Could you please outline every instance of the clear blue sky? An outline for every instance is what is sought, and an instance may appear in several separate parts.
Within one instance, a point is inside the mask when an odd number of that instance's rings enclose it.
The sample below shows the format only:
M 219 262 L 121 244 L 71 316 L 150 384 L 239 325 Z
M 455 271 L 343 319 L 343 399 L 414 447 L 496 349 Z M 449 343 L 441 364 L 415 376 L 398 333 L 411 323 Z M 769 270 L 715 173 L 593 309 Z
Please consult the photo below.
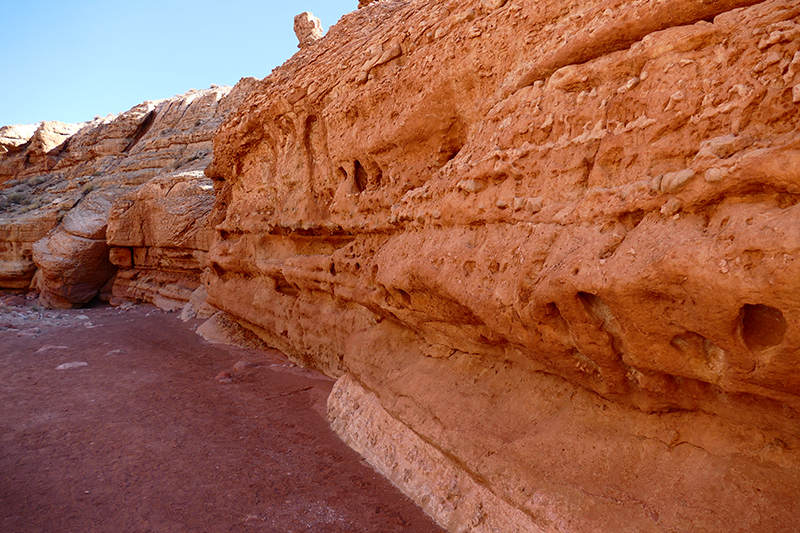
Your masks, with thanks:
M 0 0 L 0 35 L 4 44 L 0 67 L 0 125 L 33 123 L 45 120 L 77 122 L 124 111 L 144 101 L 166 98 L 194 89 L 208 88 L 211 84 L 233 85 L 243 76 L 264 77 L 298 50 L 293 28 L 294 15 L 308 10 L 320 18 L 325 32 L 346 13 L 357 9 L 358 0 L 290 0 L 286 1 L 210 0 Z

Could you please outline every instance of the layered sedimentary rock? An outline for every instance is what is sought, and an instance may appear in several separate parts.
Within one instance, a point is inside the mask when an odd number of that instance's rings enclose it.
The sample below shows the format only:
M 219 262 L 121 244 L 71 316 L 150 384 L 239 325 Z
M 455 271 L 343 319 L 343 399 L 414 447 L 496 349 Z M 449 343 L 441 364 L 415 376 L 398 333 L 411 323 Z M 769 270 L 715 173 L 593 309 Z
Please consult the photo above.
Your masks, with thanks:
M 121 269 L 113 289 L 114 296 L 120 299 L 148 301 L 166 309 L 176 310 L 183 307 L 200 284 L 200 277 L 213 236 L 213 229 L 210 222 L 215 197 L 212 182 L 200 171 L 169 174 L 155 178 L 116 201 L 110 216 L 107 243 L 112 246 L 110 256 L 113 263 Z
M 65 141 L 82 128 L 86 124 L 67 124 L 55 121 L 51 121 L 33 125 L 13 125 L 0 128 L 0 184 L 15 177 L 23 171 L 32 167 L 45 171 L 55 164 L 57 158 L 64 146 Z
M 201 171 L 211 159 L 212 136 L 228 113 L 235 108 L 256 80 L 245 79 L 232 91 L 228 87 L 194 91 L 166 100 L 145 102 L 122 114 L 78 125 L 44 122 L 27 138 L 31 128 L 12 126 L 1 131 L 5 151 L 0 156 L 0 287 L 21 289 L 30 286 L 38 265 L 41 272 L 36 285 L 50 305 L 68 306 L 79 305 L 91 299 L 116 270 L 109 261 L 109 249 L 105 241 L 105 230 L 112 201 L 158 176 Z
M 40 277 L 36 284 L 39 290 L 41 301 L 50 307 L 67 308 L 88 303 L 111 278 L 117 270 L 109 260 L 109 247 L 106 243 L 106 233 L 108 217 L 113 201 L 120 193 L 120 189 L 106 189 L 90 193 L 65 216 L 61 224 L 50 233 L 33 244 L 33 257 L 35 264 L 39 267 Z
M 707 531 L 794 530 L 800 506 L 800 261 L 800 112 L 800 6 L 789 0 L 650 1 L 417 1 L 380 1 L 350 14 L 263 81 L 218 132 L 208 175 L 217 181 L 217 211 L 225 216 L 208 256 L 208 300 L 296 359 L 342 377 L 329 404 L 333 425 L 342 436 L 452 531 Z

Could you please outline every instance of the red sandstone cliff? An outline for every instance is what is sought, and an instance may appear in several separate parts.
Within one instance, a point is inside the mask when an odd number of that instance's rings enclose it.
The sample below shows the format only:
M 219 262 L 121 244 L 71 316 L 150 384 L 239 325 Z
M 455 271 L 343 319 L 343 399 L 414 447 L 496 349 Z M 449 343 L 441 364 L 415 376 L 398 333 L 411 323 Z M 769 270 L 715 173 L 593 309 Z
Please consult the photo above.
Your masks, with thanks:
M 225 215 L 209 255 L 208 299 L 296 359 L 342 378 L 330 403 L 332 424 L 343 436 L 453 531 L 705 531 L 794 530 L 800 499 L 799 454 L 800 363 L 799 163 L 800 6 L 790 1 L 450 1 L 380 1 L 347 16 L 261 83 L 215 137 L 213 164 L 205 172 L 218 182 L 217 209 Z
M 170 112 L 193 107 L 182 100 L 137 108 L 115 119 L 70 133 L 63 125 L 43 125 L 27 145 L 23 129 L 0 130 L 0 175 L 6 200 L 29 185 L 46 203 L 27 214 L 23 205 L 0 216 L 1 283 L 27 286 L 35 270 L 30 255 L 35 240 L 44 299 L 72 304 L 84 298 L 83 274 L 95 283 L 119 266 L 113 292 L 118 302 L 139 298 L 177 309 L 200 284 L 201 270 L 210 302 L 298 361 L 340 378 L 328 404 L 333 428 L 451 531 L 795 531 L 800 507 L 800 207 L 800 6 L 790 0 L 633 1 L 385 0 L 365 3 L 259 83 L 251 81 L 230 101 L 203 93 L 204 110 L 194 122 Z M 96 247 L 98 273 L 65 270 L 61 256 L 94 256 L 81 246 Z M 208 143 L 218 124 L 207 180 L 196 172 L 208 164 Z M 145 125 L 154 108 L 171 121 Z M 98 190 L 81 189 L 97 171 Z

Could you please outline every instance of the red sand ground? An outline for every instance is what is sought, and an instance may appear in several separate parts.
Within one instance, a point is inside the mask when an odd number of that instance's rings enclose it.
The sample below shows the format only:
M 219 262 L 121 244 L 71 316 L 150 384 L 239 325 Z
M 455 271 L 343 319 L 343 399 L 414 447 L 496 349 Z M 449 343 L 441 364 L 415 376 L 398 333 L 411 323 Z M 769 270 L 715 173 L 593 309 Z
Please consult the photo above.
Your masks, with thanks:
M 374 471 L 332 433 L 322 413 L 333 381 L 315 372 L 293 366 L 281 354 L 210 344 L 191 331 L 199 322 L 182 323 L 176 316 L 145 305 L 126 310 L 109 307 L 66 311 L 42 311 L 29 307 L 13 307 L 22 301 L 0 297 L 0 531 L 5 533 L 180 532 L 438 532 L 442 531 L 411 502 Z M 257 364 L 237 373 L 232 368 L 239 360 Z M 233 377 L 229 384 L 214 378 L 227 369 Z M 67 363 L 89 363 L 75 368 L 56 369 Z

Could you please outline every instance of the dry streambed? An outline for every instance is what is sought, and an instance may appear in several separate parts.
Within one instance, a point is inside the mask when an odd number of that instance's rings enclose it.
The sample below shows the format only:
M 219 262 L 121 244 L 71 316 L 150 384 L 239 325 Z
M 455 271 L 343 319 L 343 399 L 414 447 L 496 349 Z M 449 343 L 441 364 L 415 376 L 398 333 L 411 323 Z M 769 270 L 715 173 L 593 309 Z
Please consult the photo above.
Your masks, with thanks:
M 193 332 L 199 322 L 182 323 L 176 316 L 149 306 L 48 311 L 23 297 L 0 294 L 0 530 L 12 532 L 77 531 L 85 532 L 204 531 L 356 532 L 433 532 L 441 529 L 330 432 L 325 416 L 325 401 L 333 382 L 320 374 L 293 365 L 280 354 L 208 343 Z

